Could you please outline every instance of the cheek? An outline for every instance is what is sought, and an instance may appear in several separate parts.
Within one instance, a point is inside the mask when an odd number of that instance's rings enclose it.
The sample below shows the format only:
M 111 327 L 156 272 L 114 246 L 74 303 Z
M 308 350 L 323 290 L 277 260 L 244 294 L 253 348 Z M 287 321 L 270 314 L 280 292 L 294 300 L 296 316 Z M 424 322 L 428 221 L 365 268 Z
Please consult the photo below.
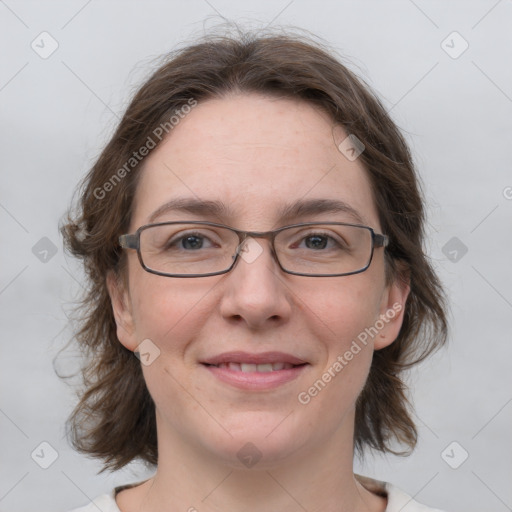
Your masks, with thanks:
M 311 380 L 309 388 L 303 390 L 307 395 L 304 400 L 312 399 L 317 396 L 322 398 L 315 400 L 317 407 L 328 402 L 334 406 L 333 414 L 341 413 L 344 405 L 355 402 L 366 380 L 373 355 L 373 342 L 375 338 L 375 332 L 372 328 L 379 317 L 380 298 L 379 287 L 373 279 L 361 279 L 362 275 L 344 276 L 336 285 L 325 284 L 321 290 L 313 288 L 304 295 L 308 297 L 303 306 L 304 313 L 309 319 L 311 333 L 317 341 L 318 351 L 318 363 L 315 374 Z M 336 409 L 335 404 L 339 404 L 342 409 Z
M 186 281 L 154 275 L 143 271 L 134 273 L 131 284 L 132 308 L 136 335 L 138 339 L 151 339 L 164 352 L 182 352 L 188 339 L 193 338 L 200 328 L 202 323 L 208 319 L 210 309 L 208 305 L 208 293 L 213 285 L 205 286 L 206 282 L 190 279 Z
M 146 272 L 138 281 L 134 281 L 137 292 L 133 300 L 133 307 L 135 322 L 135 331 L 139 340 L 150 339 L 157 347 L 155 360 L 142 368 L 147 387 L 161 413 L 166 414 L 167 409 L 166 404 L 173 403 L 173 409 L 180 410 L 186 408 L 192 414 L 190 395 L 193 385 L 190 378 L 196 364 L 192 357 L 193 353 L 190 349 L 201 335 L 204 325 L 211 315 L 212 306 L 208 293 L 212 285 L 207 286 L 203 283 L 190 279 L 186 281 L 153 275 Z M 186 424 L 185 417 L 181 419 L 171 415 L 177 427 L 183 419 L 185 430 Z
M 325 340 L 329 346 L 341 349 L 354 338 L 375 322 L 379 314 L 382 291 L 384 287 L 383 279 L 373 279 L 371 275 L 357 274 L 352 276 L 343 276 L 329 282 L 324 282 L 321 287 L 316 284 L 302 290 L 299 295 L 301 307 L 305 315 L 314 323 L 318 338 Z

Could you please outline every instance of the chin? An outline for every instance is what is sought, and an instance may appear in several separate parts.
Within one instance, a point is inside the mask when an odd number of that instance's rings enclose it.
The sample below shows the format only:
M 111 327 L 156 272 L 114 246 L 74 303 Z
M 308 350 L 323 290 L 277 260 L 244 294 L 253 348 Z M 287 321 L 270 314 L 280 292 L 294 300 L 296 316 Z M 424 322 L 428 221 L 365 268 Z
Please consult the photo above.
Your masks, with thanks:
M 214 437 L 205 438 L 203 434 L 211 432 L 203 428 L 200 433 L 203 446 L 214 455 L 215 459 L 222 460 L 227 465 L 235 469 L 268 469 L 275 468 L 306 445 L 310 441 L 306 426 L 300 427 L 292 418 L 293 412 L 287 417 L 290 411 L 284 413 L 284 411 L 266 412 L 258 411 L 242 413 L 233 418 L 224 420 L 222 434 Z

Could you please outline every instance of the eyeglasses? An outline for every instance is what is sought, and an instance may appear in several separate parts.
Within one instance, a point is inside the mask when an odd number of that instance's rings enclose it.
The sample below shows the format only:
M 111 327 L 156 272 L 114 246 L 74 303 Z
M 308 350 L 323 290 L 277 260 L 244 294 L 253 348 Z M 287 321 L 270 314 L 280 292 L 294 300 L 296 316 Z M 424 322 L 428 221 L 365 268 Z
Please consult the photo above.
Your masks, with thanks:
M 263 251 L 254 238 L 264 238 L 270 241 L 272 254 L 283 272 L 302 276 L 329 277 L 349 275 L 363 272 L 370 266 L 375 248 L 388 246 L 389 238 L 385 235 L 375 233 L 372 228 L 360 225 L 335 222 L 314 223 L 310 222 L 286 226 L 269 232 L 249 232 L 210 222 L 196 221 L 184 222 L 175 221 L 144 225 L 134 233 L 121 235 L 118 240 L 122 248 L 136 250 L 140 263 L 145 270 L 154 274 L 171 277 L 200 277 L 224 274 L 232 270 L 240 257 L 250 263 Z

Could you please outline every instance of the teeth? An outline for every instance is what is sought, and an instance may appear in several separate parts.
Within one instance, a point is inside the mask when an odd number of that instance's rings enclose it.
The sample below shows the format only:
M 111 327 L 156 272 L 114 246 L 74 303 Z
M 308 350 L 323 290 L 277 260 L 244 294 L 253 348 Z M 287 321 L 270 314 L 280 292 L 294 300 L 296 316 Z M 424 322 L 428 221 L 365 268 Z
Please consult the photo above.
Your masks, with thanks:
M 290 363 L 267 363 L 263 364 L 243 363 L 235 363 L 231 362 L 229 363 L 221 363 L 215 366 L 219 368 L 228 369 L 233 371 L 250 372 L 259 372 L 263 373 L 293 368 L 291 367 L 295 366 Z
M 253 364 L 240 363 L 241 371 L 244 372 L 256 372 L 259 365 Z
M 269 372 L 273 371 L 273 365 L 270 363 L 266 363 L 268 364 L 261 364 L 255 365 L 256 367 L 256 371 L 261 372 Z M 244 371 L 246 370 L 241 370 Z

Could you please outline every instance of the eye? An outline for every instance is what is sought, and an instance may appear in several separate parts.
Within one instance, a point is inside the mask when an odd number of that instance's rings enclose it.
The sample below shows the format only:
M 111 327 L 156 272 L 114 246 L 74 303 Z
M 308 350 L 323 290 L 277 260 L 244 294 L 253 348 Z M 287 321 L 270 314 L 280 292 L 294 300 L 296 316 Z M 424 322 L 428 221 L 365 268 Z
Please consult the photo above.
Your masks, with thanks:
M 203 249 L 207 249 L 218 246 L 210 238 L 199 232 L 193 232 L 171 237 L 166 244 L 166 249 L 175 249 L 179 250 L 182 249 L 188 251 L 193 251 Z
M 185 249 L 198 249 L 202 248 L 205 242 L 205 238 L 197 235 L 187 235 L 186 237 L 182 237 L 180 240 L 181 242 L 181 246 Z
M 323 232 L 312 232 L 306 235 L 302 235 L 300 239 L 293 246 L 294 248 L 309 249 L 313 251 L 334 250 L 342 250 L 346 245 L 340 237 L 330 233 L 330 234 Z
M 325 249 L 327 246 L 329 241 L 327 236 L 321 235 L 316 234 L 304 238 L 306 247 L 310 249 Z

